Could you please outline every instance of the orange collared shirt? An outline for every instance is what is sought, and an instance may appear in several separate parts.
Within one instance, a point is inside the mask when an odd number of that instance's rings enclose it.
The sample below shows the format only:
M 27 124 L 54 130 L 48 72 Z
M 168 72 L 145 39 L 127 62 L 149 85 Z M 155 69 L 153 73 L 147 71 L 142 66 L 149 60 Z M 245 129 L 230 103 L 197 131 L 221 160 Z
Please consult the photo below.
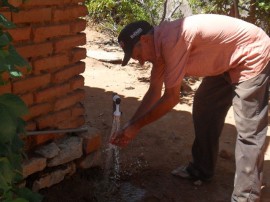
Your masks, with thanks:
M 164 22 L 155 28 L 154 36 L 156 55 L 159 61 L 162 60 L 164 63 L 164 68 L 162 73 L 166 89 L 180 84 L 184 76 L 187 75 L 203 77 L 208 76 L 213 76 L 228 72 L 233 83 L 236 83 L 247 80 L 256 76 L 261 72 L 270 60 L 270 39 L 266 33 L 260 28 L 252 24 L 239 19 L 221 15 L 211 14 L 201 14 L 191 16 L 171 22 Z M 160 76 L 161 72 L 152 71 L 152 78 L 156 75 Z

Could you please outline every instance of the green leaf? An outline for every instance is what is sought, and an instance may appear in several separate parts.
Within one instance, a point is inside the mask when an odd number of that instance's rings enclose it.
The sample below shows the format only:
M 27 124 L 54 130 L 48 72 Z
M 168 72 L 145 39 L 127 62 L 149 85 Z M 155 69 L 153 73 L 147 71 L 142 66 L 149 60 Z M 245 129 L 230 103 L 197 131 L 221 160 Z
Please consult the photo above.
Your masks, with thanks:
M 14 177 L 15 177 L 17 178 L 13 180 L 17 182 L 19 181 L 17 180 L 21 180 L 21 171 L 20 171 L 22 168 L 21 164 L 22 162 L 22 157 L 20 153 L 10 152 L 6 158 L 8 159 L 14 170 Z
M 15 28 L 16 27 L 15 24 L 14 24 L 10 21 L 8 21 L 1 13 L 0 15 L 0 26 L 7 28 Z
M 21 118 L 17 118 L 17 134 L 26 134 L 25 128 L 26 124 L 26 122 Z M 20 139 L 18 136 L 16 137 Z
M 0 172 L 0 192 L 8 192 L 11 188 L 11 187 L 6 181 L 6 180 L 2 174 Z
M 0 49 L 0 57 L 3 58 L 7 57 L 9 53 L 8 51 L 4 49 Z
M 4 182 L 7 186 L 5 187 L 7 192 L 8 188 L 9 186 L 10 188 L 10 184 L 11 186 L 13 182 L 13 178 L 15 175 L 14 171 L 13 173 L 13 168 L 8 159 L 9 158 L 4 157 L 0 157 L 0 171 L 1 169 L 0 178 L 2 179 L 1 182 Z
M 22 57 L 19 55 L 14 46 L 10 45 L 9 47 L 9 51 L 10 53 L 8 59 L 10 63 L 16 66 L 25 66 L 29 65 L 27 61 Z
M 17 12 L 20 10 L 16 7 L 15 7 L 8 2 L 8 0 L 1 0 L 2 6 L 8 7 L 9 8 L 11 12 Z
M 6 156 L 8 153 L 8 146 L 10 145 L 5 144 L 0 142 L 0 156 Z
M 17 70 L 12 70 L 14 71 L 10 71 L 10 75 L 14 78 L 17 78 L 22 76 L 22 73 L 21 72 Z
M 3 197 L 0 199 L 3 199 L 3 202 L 12 201 L 13 199 L 13 195 L 14 195 L 11 189 L 7 191 L 3 193 L 4 194 L 0 196 Z M 2 202 L 2 200 L 0 201 Z
M 8 93 L 6 94 L 0 95 L 0 104 L 4 105 L 5 106 L 13 113 L 18 117 L 20 117 L 28 113 L 28 109 L 25 103 L 17 96 L 13 94 Z
M 5 200 L 2 202 L 29 202 L 29 201 L 22 198 L 15 198 L 17 199 L 11 199 Z
M 16 133 L 17 128 L 16 125 L 16 119 L 14 119 L 14 117 L 8 109 L 7 106 L 4 105 L 0 103 L 0 138 L 0 142 L 5 144 L 6 143 L 11 142 L 11 141 Z
M 12 141 L 13 139 L 18 133 L 19 132 L 23 132 L 25 124 L 23 120 L 17 118 L 27 113 L 28 111 L 27 107 L 23 101 L 17 96 L 12 94 L 2 94 L 4 95 L 0 95 L 0 133 L 1 136 L 0 141 L 2 143 L 7 143 Z
M 7 32 L 3 32 L 0 36 L 0 46 L 7 46 L 12 40 L 11 36 Z
M 27 188 L 21 188 L 17 190 L 15 190 L 15 192 L 18 196 L 23 198 L 30 202 L 41 202 L 43 198 L 40 194 L 33 192 Z

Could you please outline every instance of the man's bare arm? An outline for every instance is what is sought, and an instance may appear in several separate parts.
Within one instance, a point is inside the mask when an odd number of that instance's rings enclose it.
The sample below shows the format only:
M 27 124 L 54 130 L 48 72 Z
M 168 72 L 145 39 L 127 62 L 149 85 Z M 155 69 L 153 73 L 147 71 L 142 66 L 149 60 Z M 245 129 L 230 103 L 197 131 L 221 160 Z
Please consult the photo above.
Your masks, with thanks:
M 132 120 L 132 122 L 130 122 L 130 126 L 137 129 L 136 131 L 140 130 L 140 129 L 146 125 L 155 121 L 170 111 L 175 105 L 179 103 L 179 97 L 180 89 L 180 85 L 172 88 L 166 89 L 165 90 L 164 94 L 147 112 L 147 113 L 137 117 L 138 118 Z
M 151 84 L 147 92 L 144 96 L 142 101 L 140 105 L 133 116 L 129 122 L 131 122 L 146 113 L 160 98 L 161 96 L 162 84 L 161 82 L 160 86 L 155 85 L 151 86 Z
M 162 87 L 164 79 L 163 77 L 164 65 L 161 63 L 155 63 L 157 64 L 153 64 L 153 67 L 151 73 L 150 81 L 150 85 L 148 90 L 144 96 L 140 105 L 133 116 L 130 120 L 129 122 L 130 122 L 136 119 L 144 114 L 160 99 L 161 95 Z
M 116 137 L 115 135 L 113 139 L 112 137 L 111 143 L 122 147 L 125 146 L 136 136 L 140 129 L 146 125 L 155 121 L 170 111 L 179 101 L 179 99 L 180 85 L 172 88 L 166 89 L 164 94 L 146 113 L 129 122 L 122 130 L 117 132 Z

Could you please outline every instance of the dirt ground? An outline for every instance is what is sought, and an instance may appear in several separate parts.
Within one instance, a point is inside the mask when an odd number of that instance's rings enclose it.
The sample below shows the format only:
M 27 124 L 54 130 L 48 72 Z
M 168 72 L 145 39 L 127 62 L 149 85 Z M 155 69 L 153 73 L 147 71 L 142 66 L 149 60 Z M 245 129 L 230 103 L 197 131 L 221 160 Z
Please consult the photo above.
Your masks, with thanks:
M 122 126 L 133 115 L 149 85 L 148 81 L 150 69 L 146 67 L 140 67 L 132 60 L 126 69 L 117 64 L 102 62 L 89 57 L 85 58 L 86 70 L 84 74 L 86 95 L 85 106 L 87 114 L 87 124 L 99 129 L 103 136 L 103 146 L 100 158 L 93 159 L 101 166 L 78 172 L 74 175 L 57 185 L 41 191 L 44 196 L 44 201 L 53 202 L 90 202 L 94 201 L 103 202 L 223 202 L 229 202 L 233 187 L 234 171 L 235 167 L 234 156 L 234 151 L 236 135 L 232 110 L 228 113 L 222 135 L 220 139 L 220 153 L 217 164 L 215 177 L 211 182 L 195 185 L 190 181 L 175 177 L 170 174 L 172 170 L 181 165 L 187 164 L 191 159 L 191 148 L 194 137 L 194 132 L 191 112 L 192 106 L 192 94 L 184 97 L 181 104 L 177 105 L 173 110 L 156 122 L 143 128 L 133 142 L 127 147 L 120 150 L 120 178 L 116 180 L 109 179 L 105 174 L 106 155 L 107 141 L 111 131 L 112 121 L 112 94 L 117 93 L 122 99 L 120 107 L 122 112 L 121 121 Z M 87 50 L 106 50 L 122 57 L 123 53 L 110 37 L 94 30 L 87 29 Z M 265 164 L 264 185 L 262 189 L 262 202 L 270 202 L 270 152 L 268 148 L 265 157 Z M 200 82 L 196 82 L 192 87 L 195 90 Z

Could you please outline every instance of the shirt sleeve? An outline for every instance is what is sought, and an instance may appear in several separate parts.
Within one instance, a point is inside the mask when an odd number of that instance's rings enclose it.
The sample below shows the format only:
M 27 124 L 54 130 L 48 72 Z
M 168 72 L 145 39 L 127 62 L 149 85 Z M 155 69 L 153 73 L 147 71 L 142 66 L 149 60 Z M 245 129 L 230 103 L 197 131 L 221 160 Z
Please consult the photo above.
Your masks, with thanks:
M 156 63 L 158 64 L 154 64 L 152 69 L 151 72 L 151 76 L 150 80 L 151 84 L 156 84 L 165 82 L 164 81 L 164 63 L 159 59 L 160 60 Z
M 161 53 L 165 63 L 164 74 L 164 78 L 165 88 L 171 88 L 181 84 L 183 78 L 186 73 L 186 67 L 189 56 L 190 50 L 189 52 L 190 47 L 190 43 L 183 40 L 184 39 L 180 39 L 176 42 L 172 41 L 166 42 L 166 44 L 162 44 L 162 49 Z

